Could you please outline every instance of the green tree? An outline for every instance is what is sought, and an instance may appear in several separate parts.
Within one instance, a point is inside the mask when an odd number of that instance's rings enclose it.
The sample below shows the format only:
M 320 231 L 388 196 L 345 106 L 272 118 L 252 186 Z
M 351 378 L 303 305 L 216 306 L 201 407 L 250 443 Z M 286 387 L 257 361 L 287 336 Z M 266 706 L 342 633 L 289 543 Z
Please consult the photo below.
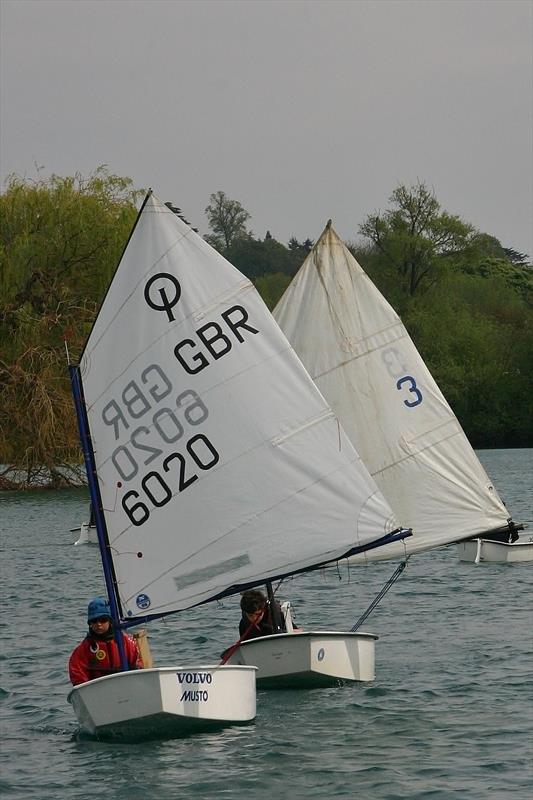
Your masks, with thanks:
M 503 248 L 506 257 L 510 262 L 514 264 L 528 266 L 532 266 L 530 258 L 527 254 L 519 252 L 513 248 Z
M 208 234 L 205 239 L 220 252 L 224 253 L 238 240 L 243 239 L 249 236 L 246 225 L 251 215 L 245 210 L 239 201 L 229 199 L 224 192 L 220 190 L 210 195 L 210 202 L 205 211 L 212 234 Z
M 485 258 L 477 264 L 466 266 L 463 271 L 469 274 L 477 274 L 484 278 L 501 278 L 506 285 L 512 288 L 523 297 L 524 301 L 531 307 L 533 307 L 533 270 L 531 267 L 518 265 L 505 259 L 497 259 Z
M 113 175 L 103 166 L 87 178 L 58 176 L 30 181 L 14 175 L 8 179 L 6 190 L 0 196 L 1 238 L 0 253 L 0 464 L 4 464 L 0 486 L 24 485 L 47 479 L 55 486 L 70 481 L 71 465 L 81 463 L 65 359 L 65 340 L 74 358 L 78 356 L 136 216 L 136 202 L 140 193 L 133 189 L 131 180 Z
M 446 398 L 461 422 L 472 444 L 477 447 L 503 447 L 530 446 L 533 440 L 533 395 L 530 390 L 530 376 L 533 369 L 533 336 L 532 313 L 521 297 L 501 276 L 482 277 L 453 271 L 443 282 L 412 302 L 403 319 L 418 348 Z
M 0 340 L 3 355 L 17 355 L 32 344 L 57 346 L 58 336 L 72 328 L 82 330 L 93 317 L 96 307 L 106 288 L 136 214 L 135 203 L 139 193 L 132 189 L 130 180 L 109 174 L 105 167 L 101 167 L 87 178 L 77 175 L 65 178 L 53 175 L 48 179 L 29 181 L 12 175 L 8 180 L 6 191 L 0 195 L 1 238 L 0 251 L 0 309 L 2 325 Z
M 403 290 L 411 296 L 434 284 L 453 260 L 467 252 L 472 245 L 475 229 L 457 216 L 442 211 L 433 191 L 420 182 L 413 186 L 398 185 L 390 197 L 391 208 L 384 212 L 369 215 L 360 227 L 359 232 L 373 243 L 375 247 L 397 271 L 400 277 Z
M 268 308 L 272 311 L 288 286 L 291 280 L 289 276 L 281 273 L 276 273 L 272 274 L 265 274 L 254 279 L 254 284 Z
M 224 253 L 227 259 L 245 275 L 253 280 L 260 276 L 279 273 L 290 275 L 295 273 L 293 256 L 285 246 L 270 235 L 263 240 L 257 239 L 250 236 L 236 240 Z
M 314 241 L 309 238 L 305 239 L 303 242 L 299 242 L 295 237 L 291 237 L 288 244 L 288 248 L 290 255 L 290 270 L 289 274 L 294 276 L 302 264 L 311 251 L 314 245 Z

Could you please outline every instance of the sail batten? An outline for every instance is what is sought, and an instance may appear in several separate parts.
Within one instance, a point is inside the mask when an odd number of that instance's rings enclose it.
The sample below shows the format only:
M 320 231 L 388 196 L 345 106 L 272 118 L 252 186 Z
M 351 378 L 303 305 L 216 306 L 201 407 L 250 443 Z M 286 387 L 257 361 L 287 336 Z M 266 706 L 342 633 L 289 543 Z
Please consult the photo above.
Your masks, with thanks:
M 376 288 L 329 224 L 274 310 L 274 316 L 334 412 L 399 519 L 413 528 L 415 536 L 402 543 L 392 543 L 358 560 L 379 560 L 422 551 L 505 525 L 509 514 L 474 452 L 459 423 L 415 347 L 398 315 Z
M 251 283 L 152 194 L 145 203 L 97 317 L 82 356 L 83 387 L 109 546 L 120 604 L 125 618 L 151 618 L 191 607 L 273 578 L 308 570 L 350 552 L 383 545 L 400 524 L 343 430 Z

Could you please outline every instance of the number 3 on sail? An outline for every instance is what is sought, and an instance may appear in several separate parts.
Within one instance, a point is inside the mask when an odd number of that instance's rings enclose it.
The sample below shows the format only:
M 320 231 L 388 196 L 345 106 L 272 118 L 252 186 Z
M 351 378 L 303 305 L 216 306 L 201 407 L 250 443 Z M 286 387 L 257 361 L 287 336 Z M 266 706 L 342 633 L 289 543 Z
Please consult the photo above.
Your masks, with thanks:
M 423 399 L 422 394 L 417 386 L 415 379 L 411 376 L 407 375 L 398 380 L 396 384 L 397 389 L 400 391 L 405 384 L 409 392 L 414 395 L 415 399 L 406 399 L 403 401 L 406 406 L 410 408 L 415 407 L 421 403 Z

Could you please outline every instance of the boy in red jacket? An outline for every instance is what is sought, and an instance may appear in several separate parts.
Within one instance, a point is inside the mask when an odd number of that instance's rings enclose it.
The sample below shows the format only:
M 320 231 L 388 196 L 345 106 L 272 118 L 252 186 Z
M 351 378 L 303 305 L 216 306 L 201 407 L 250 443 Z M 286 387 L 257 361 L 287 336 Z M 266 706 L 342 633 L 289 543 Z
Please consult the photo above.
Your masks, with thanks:
M 88 604 L 88 619 L 89 631 L 86 637 L 75 649 L 69 658 L 69 674 L 72 684 L 77 685 L 101 677 L 121 671 L 121 664 L 118 648 L 114 635 L 109 604 L 104 597 L 96 597 Z M 136 643 L 132 637 L 123 633 L 123 639 L 125 651 L 130 669 L 141 669 L 143 665 Z

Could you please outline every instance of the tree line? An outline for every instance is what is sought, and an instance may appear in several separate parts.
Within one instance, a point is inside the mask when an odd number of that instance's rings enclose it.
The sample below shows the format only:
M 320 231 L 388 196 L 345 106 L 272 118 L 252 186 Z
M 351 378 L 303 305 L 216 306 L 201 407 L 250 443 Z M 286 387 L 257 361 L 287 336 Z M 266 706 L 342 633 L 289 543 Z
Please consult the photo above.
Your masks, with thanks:
M 117 176 L 102 166 L 89 176 L 53 177 L 32 181 L 12 175 L 0 197 L 0 489 L 40 485 L 60 486 L 79 481 L 82 474 L 80 450 L 66 366 L 65 341 L 75 362 L 78 357 L 134 222 L 143 190 L 135 188 L 131 179 Z M 533 273 L 526 254 L 502 246 L 498 240 L 442 209 L 433 191 L 422 182 L 395 187 L 386 210 L 369 214 L 358 228 L 359 242 L 346 243 L 356 258 L 402 318 L 421 353 L 475 447 L 524 447 L 533 445 L 531 376 L 533 372 L 532 295 Z M 250 215 L 240 203 L 219 190 L 211 195 L 206 209 L 209 231 L 204 238 L 253 281 L 271 310 L 313 247 L 314 240 L 278 242 L 268 230 L 264 238 L 255 237 L 249 227 Z M 168 201 L 169 208 L 187 222 L 180 208 Z

